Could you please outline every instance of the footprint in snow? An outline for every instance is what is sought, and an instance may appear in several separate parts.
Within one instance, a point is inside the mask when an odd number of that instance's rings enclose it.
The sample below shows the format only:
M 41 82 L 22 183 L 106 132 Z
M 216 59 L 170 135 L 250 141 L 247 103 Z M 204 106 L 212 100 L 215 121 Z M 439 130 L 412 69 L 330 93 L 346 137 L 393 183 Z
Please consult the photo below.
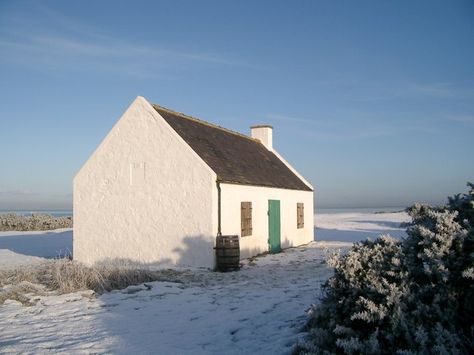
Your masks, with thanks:
M 238 328 L 236 329 L 230 330 L 230 334 L 233 335 L 234 335 L 242 328 Z

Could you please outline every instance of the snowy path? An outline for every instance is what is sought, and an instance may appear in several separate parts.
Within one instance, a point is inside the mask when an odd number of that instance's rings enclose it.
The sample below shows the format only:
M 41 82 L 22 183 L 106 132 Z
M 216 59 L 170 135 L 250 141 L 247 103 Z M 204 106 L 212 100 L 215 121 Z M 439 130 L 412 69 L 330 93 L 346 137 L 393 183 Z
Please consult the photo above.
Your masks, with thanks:
M 280 254 L 263 256 L 253 261 L 247 261 L 240 272 L 218 273 L 203 271 L 188 273 L 189 278 L 182 283 L 156 282 L 106 294 L 99 297 L 85 297 L 78 293 L 66 295 L 41 297 L 35 306 L 26 307 L 11 301 L 0 307 L 0 353 L 34 353 L 53 352 L 165 354 L 240 354 L 244 353 L 275 354 L 289 353 L 299 336 L 306 318 L 305 309 L 316 300 L 321 285 L 331 272 L 323 262 L 326 248 L 348 248 L 350 243 L 313 243 L 307 246 L 288 250 Z

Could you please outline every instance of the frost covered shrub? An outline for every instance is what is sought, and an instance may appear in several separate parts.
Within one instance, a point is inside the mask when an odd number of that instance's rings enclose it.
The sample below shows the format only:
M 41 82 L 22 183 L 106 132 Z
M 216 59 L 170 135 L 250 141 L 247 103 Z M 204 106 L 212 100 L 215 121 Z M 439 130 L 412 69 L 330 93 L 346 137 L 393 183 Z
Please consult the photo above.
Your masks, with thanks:
M 72 228 L 73 222 L 71 216 L 61 217 L 54 217 L 50 215 L 42 214 L 33 214 L 30 216 L 24 216 L 13 213 L 6 214 L 0 214 L 0 231 L 23 231 L 46 230 L 52 230 L 60 228 Z
M 438 208 L 417 204 L 407 210 L 413 220 L 407 229 L 408 238 L 398 240 L 385 236 L 376 240 L 356 243 L 346 255 L 333 255 L 327 262 L 335 269 L 334 274 L 325 284 L 321 304 L 311 306 L 307 327 L 309 334 L 306 342 L 296 347 L 296 353 L 319 354 L 341 353 L 350 354 L 378 354 L 382 353 L 417 354 L 474 354 L 474 187 L 469 183 L 470 193 L 449 198 L 449 206 Z
M 449 204 L 449 208 L 458 212 L 457 220 L 459 223 L 467 228 L 474 227 L 474 184 L 468 183 L 470 189 L 469 193 L 464 195 L 458 194 L 453 197 L 448 197 Z

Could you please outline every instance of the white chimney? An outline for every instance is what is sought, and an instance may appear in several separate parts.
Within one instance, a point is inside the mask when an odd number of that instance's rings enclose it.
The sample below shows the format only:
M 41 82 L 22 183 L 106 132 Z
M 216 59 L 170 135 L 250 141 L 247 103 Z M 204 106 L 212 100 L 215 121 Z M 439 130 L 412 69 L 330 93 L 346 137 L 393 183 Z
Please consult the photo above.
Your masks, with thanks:
M 256 125 L 250 127 L 251 129 L 251 136 L 252 138 L 260 140 L 260 141 L 268 150 L 273 151 L 272 136 L 273 127 L 269 125 Z

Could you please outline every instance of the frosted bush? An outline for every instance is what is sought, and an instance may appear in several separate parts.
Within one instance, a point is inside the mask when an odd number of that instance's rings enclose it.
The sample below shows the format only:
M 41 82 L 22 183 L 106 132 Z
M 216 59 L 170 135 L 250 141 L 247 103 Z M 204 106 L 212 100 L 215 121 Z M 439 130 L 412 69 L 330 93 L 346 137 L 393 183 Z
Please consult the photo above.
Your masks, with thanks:
M 52 230 L 62 228 L 72 228 L 73 222 L 71 216 L 59 217 L 54 217 L 50 215 L 42 214 L 33 214 L 30 216 L 24 216 L 13 213 L 6 214 L 0 214 L 0 231 L 23 231 L 46 230 Z
M 327 261 L 334 268 L 334 274 L 325 284 L 321 302 L 311 307 L 309 320 L 307 325 L 308 335 L 306 342 L 297 346 L 295 352 L 303 354 L 329 354 L 333 353 L 354 354 L 474 354 L 474 185 L 469 184 L 470 193 L 449 198 L 449 206 L 434 208 L 418 203 L 407 210 L 413 220 L 407 227 L 407 237 L 399 241 L 384 235 L 376 240 L 356 243 L 348 253 L 342 256 L 334 255 Z

